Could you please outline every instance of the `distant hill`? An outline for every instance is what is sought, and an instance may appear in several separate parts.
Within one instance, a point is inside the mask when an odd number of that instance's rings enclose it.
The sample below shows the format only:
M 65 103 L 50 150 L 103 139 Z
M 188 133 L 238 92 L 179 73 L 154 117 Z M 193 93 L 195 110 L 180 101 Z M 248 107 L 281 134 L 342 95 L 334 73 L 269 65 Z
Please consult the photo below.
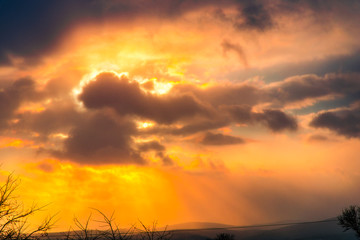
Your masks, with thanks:
M 247 226 L 236 228 L 230 225 L 216 223 L 202 222 L 194 222 L 172 225 L 167 228 L 172 231 L 172 240 L 207 240 L 214 239 L 218 233 L 229 233 L 234 235 L 236 240 L 356 240 L 354 232 L 350 230 L 346 232 L 338 225 L 336 219 L 328 219 L 323 222 L 299 223 L 296 224 L 286 223 L 287 225 L 283 223 L 277 225 L 265 226 Z M 62 234 L 60 233 L 50 233 L 47 239 L 59 239 Z M 223 229 L 217 229 L 219 228 L 225 228 Z
M 224 224 L 209 222 L 186 222 L 188 223 L 183 223 L 171 225 L 168 225 L 167 228 L 168 230 L 181 229 L 195 229 L 212 228 L 223 228 L 232 227 L 232 225 L 228 225 Z
M 346 232 L 338 225 L 336 219 L 327 219 L 328 222 L 307 223 L 299 224 L 292 224 L 284 226 L 270 227 L 261 227 L 233 229 L 213 230 L 196 230 L 178 231 L 174 231 L 173 240 L 180 240 L 184 239 L 191 240 L 204 240 L 213 239 L 219 232 L 229 233 L 233 234 L 236 240 L 356 240 L 355 234 L 350 230 Z

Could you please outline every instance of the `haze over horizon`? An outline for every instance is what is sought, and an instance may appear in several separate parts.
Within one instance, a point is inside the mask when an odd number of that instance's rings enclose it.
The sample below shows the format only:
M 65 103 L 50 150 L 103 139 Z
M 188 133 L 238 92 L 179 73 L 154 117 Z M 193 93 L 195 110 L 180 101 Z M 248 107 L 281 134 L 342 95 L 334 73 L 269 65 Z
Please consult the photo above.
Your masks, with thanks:
M 235 225 L 247 225 L 296 219 L 309 221 L 330 218 L 338 215 L 344 207 L 359 203 L 360 193 L 359 151 L 360 147 L 360 2 L 356 0 L 251 1 L 247 0 L 200 1 L 192 0 L 131 0 L 61 0 L 35 0 L 31 1 L 5 0 L 0 2 L 0 146 L 1 180 L 11 171 L 21 179 L 18 195 L 25 205 L 50 203 L 48 213 L 58 213 L 59 220 L 55 231 L 67 230 L 74 218 L 85 219 L 93 207 L 109 214 L 115 211 L 119 224 L 129 225 L 141 219 L 145 224 L 158 220 L 160 226 L 188 222 L 212 222 Z M 45 213 L 41 213 L 33 222 L 40 221 Z

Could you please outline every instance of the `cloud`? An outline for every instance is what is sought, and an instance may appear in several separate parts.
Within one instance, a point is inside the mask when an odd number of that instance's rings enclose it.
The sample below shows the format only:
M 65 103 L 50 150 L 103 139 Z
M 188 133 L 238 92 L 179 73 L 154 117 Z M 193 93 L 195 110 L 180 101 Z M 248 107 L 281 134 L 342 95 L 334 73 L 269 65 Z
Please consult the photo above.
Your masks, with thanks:
M 145 137 L 152 135 L 186 136 L 197 134 L 205 136 L 201 144 L 217 144 L 231 142 L 229 138 L 237 136 L 226 136 L 214 135 L 215 130 L 235 124 L 239 124 L 256 126 L 260 124 L 273 132 L 290 131 L 295 131 L 299 128 L 296 117 L 283 109 L 290 104 L 309 100 L 316 101 L 334 98 L 339 99 L 352 96 L 351 102 L 357 101 L 360 90 L 358 73 L 331 73 L 323 76 L 311 75 L 294 76 L 283 81 L 266 85 L 248 82 L 231 84 L 215 84 L 205 88 L 192 84 L 178 84 L 165 94 L 154 94 L 136 81 L 110 73 L 105 72 L 100 74 L 82 88 L 82 92 L 77 98 L 85 105 L 83 111 L 78 111 L 74 103 L 62 100 L 58 100 L 46 105 L 46 109 L 40 112 L 26 112 L 16 113 L 22 103 L 41 100 L 52 95 L 58 98 L 59 94 L 53 91 L 55 87 L 49 87 L 55 80 L 45 86 L 43 91 L 37 91 L 35 82 L 29 78 L 20 79 L 11 83 L 4 84 L 0 93 L 0 106 L 1 110 L 0 117 L 2 128 L 8 127 L 8 122 L 16 117 L 17 121 L 10 126 L 19 133 L 33 134 L 32 140 L 46 144 L 52 141 L 49 137 L 60 133 L 70 137 L 61 139 L 63 143 L 63 150 L 57 152 L 58 156 L 84 163 L 88 157 L 94 158 L 94 164 L 104 155 L 107 162 L 132 163 L 145 163 L 141 152 L 153 151 L 165 161 L 170 162 L 165 148 L 161 142 L 140 145 L 133 142 L 132 137 L 137 136 Z M 320 113 L 313 119 L 310 125 L 319 128 L 327 128 L 341 135 L 348 137 L 358 137 L 359 131 L 356 123 L 359 119 L 359 111 L 357 107 L 352 109 Z M 150 120 L 156 122 L 154 126 L 143 129 L 137 129 L 135 123 L 139 120 Z M 97 144 L 96 136 L 106 139 Z M 96 128 L 96 123 L 109 126 Z M 85 148 L 92 145 L 96 146 L 88 150 Z M 111 133 L 118 133 L 114 137 Z M 110 144 L 111 140 L 117 143 Z
M 162 151 L 160 151 L 155 154 L 161 159 L 164 166 L 173 166 L 175 163 L 174 162 L 169 155 L 167 155 Z
M 166 148 L 157 141 L 149 141 L 151 142 L 146 142 L 139 144 L 138 143 L 138 147 L 139 151 L 143 152 L 152 151 L 150 150 L 157 151 L 164 151 L 165 149 Z
M 329 98 L 338 97 L 343 97 L 351 93 L 355 93 L 360 91 L 360 74 L 356 73 L 330 73 L 323 76 L 319 76 L 311 74 L 307 75 L 296 76 L 288 78 L 283 81 L 270 84 L 264 90 L 265 97 L 264 101 L 271 102 L 276 105 L 283 105 L 299 102 L 310 99 L 314 100 L 325 97 Z
M 333 131 L 339 135 L 342 135 L 349 138 L 360 138 L 360 108 L 358 107 L 353 109 L 347 110 L 341 110 L 329 112 L 324 112 L 319 114 L 314 117 L 310 123 L 310 126 L 317 128 L 326 128 Z
M 354 73 L 360 73 L 360 51 L 356 51 L 348 54 L 344 54 L 331 56 L 327 56 L 321 59 L 312 59 L 304 61 L 298 62 L 284 62 L 269 66 L 261 69 L 253 68 L 249 68 L 245 70 L 237 70 L 227 76 L 231 77 L 236 78 L 240 75 L 245 79 L 250 79 L 257 76 L 263 76 L 265 82 L 272 82 L 279 81 L 279 79 L 285 79 L 289 78 L 293 76 L 301 76 L 306 75 L 310 73 L 319 76 L 323 76 L 329 73 L 345 74 Z
M 138 150 L 141 154 L 143 152 L 154 151 L 156 152 L 156 156 L 161 159 L 164 166 L 170 166 L 174 165 L 174 163 L 172 159 L 166 154 L 166 148 L 160 142 L 156 141 L 151 141 L 147 142 L 141 143 L 137 145 Z
M 109 111 L 103 111 L 95 113 L 83 121 L 75 125 L 69 133 L 69 137 L 64 142 L 64 149 L 61 151 L 54 151 L 53 153 L 59 157 L 64 158 L 71 159 L 81 163 L 92 164 L 104 164 L 108 163 L 121 164 L 144 164 L 145 160 L 133 149 L 133 142 L 131 137 L 137 132 L 136 126 L 133 122 L 126 119 L 120 119 L 116 117 Z
M 141 143 L 137 145 L 137 148 L 140 154 L 141 153 L 151 151 L 155 151 L 156 153 L 155 155 L 159 158 L 161 159 L 163 165 L 166 166 L 170 166 L 174 165 L 174 163 L 172 159 L 166 154 L 166 149 L 164 145 L 157 141 L 151 141 L 147 142 Z
M 271 130 L 275 132 L 286 130 L 294 131 L 298 129 L 297 121 L 294 117 L 287 114 L 280 110 L 272 109 L 264 109 L 263 112 L 253 112 L 251 107 L 247 105 L 240 105 L 238 106 L 230 106 L 226 107 L 227 110 L 231 115 L 235 122 L 243 124 L 249 124 L 260 123 L 264 125 Z
M 221 45 L 223 49 L 224 54 L 225 56 L 228 51 L 234 51 L 237 55 L 242 63 L 245 67 L 248 67 L 248 62 L 245 54 L 242 47 L 240 45 L 232 43 L 231 42 L 227 40 L 223 40 L 222 44 Z
M 241 138 L 233 136 L 225 135 L 224 134 L 207 132 L 203 138 L 201 142 L 202 144 L 207 145 L 219 146 L 224 145 L 228 145 L 241 144 L 246 143 L 244 142 L 246 141 Z
M 200 144 L 211 145 L 238 144 L 245 142 L 242 138 L 212 133 L 212 131 L 235 124 L 261 125 L 274 132 L 278 132 L 287 130 L 294 131 L 298 128 L 297 121 L 294 117 L 280 109 L 262 108 L 256 107 L 257 111 L 253 110 L 256 105 L 264 103 L 266 99 L 261 95 L 272 89 L 248 83 L 236 84 L 215 85 L 205 88 L 190 84 L 177 84 L 167 93 L 160 95 L 151 93 L 140 84 L 125 77 L 119 77 L 112 73 L 105 72 L 98 75 L 83 88 L 78 98 L 83 104 L 85 108 L 79 112 L 74 103 L 64 99 L 54 101 L 46 105 L 46 109 L 40 112 L 24 112 L 16 115 L 18 122 L 12 126 L 18 131 L 35 136 L 31 138 L 39 143 L 45 144 L 46 149 L 61 158 L 66 158 L 81 163 L 97 164 L 102 163 L 119 163 L 123 164 L 134 163 L 142 164 L 146 162 L 143 153 L 152 151 L 168 165 L 172 162 L 161 142 L 134 143 L 133 138 L 137 136 L 145 137 L 155 135 L 187 136 L 197 134 L 205 136 Z M 35 85 L 28 80 L 20 80 L 2 92 L 18 92 L 19 99 L 36 99 Z M 156 125 L 143 129 L 138 129 L 135 122 L 139 120 L 153 120 Z M 62 149 L 51 149 L 52 138 L 59 133 L 63 138 L 55 140 L 62 142 Z M 49 89 L 49 83 L 41 93 L 45 96 L 50 96 L 55 93 Z M 20 106 L 15 105 L 13 112 Z M 57 93 L 54 98 L 59 98 Z
M 286 130 L 296 130 L 297 124 L 294 118 L 280 110 L 265 109 L 258 112 L 252 111 L 253 105 L 238 104 L 244 102 L 255 104 L 260 97 L 256 95 L 261 91 L 255 86 L 244 84 L 237 84 L 221 86 L 215 86 L 203 89 L 195 85 L 184 84 L 175 86 L 173 90 L 161 95 L 154 94 L 145 89 L 137 81 L 132 81 L 125 77 L 119 77 L 112 73 L 105 72 L 100 74 L 83 87 L 82 91 L 78 98 L 86 107 L 81 111 L 77 109 L 74 102 L 65 99 L 53 101 L 45 106 L 45 110 L 38 112 L 26 111 L 15 115 L 18 120 L 12 127 L 19 133 L 28 134 L 32 140 L 42 144 L 47 152 L 51 153 L 60 158 L 70 159 L 76 162 L 90 164 L 112 163 L 127 164 L 146 164 L 145 153 L 151 151 L 167 165 L 174 164 L 171 158 L 166 152 L 166 148 L 161 142 L 155 141 L 139 143 L 134 142 L 133 138 L 137 136 L 145 137 L 151 135 L 189 136 L 198 133 L 205 134 L 201 144 L 210 145 L 239 144 L 245 141 L 239 137 L 215 134 L 210 131 L 237 123 L 256 124 L 261 124 L 275 132 Z M 43 92 L 35 91 L 35 84 L 32 80 L 24 79 L 15 82 L 0 93 L 18 97 L 14 99 L 38 100 L 37 94 L 49 97 L 53 93 L 46 84 Z M 144 129 L 138 129 L 136 123 L 140 119 L 151 120 L 157 123 L 152 127 Z M 62 143 L 62 148 L 57 146 L 55 150 L 51 148 L 55 136 L 60 134 L 62 138 L 56 138 L 57 143 Z M 11 109 L 13 113 L 20 105 L 18 104 Z M 54 94 L 56 100 L 59 94 Z
M 172 94 L 189 94 L 193 95 L 202 102 L 206 102 L 216 107 L 224 105 L 233 105 L 244 104 L 253 106 L 261 102 L 261 95 L 263 94 L 260 88 L 257 86 L 245 83 L 235 84 L 226 83 L 224 84 L 216 84 L 207 88 L 202 89 L 192 84 L 180 84 L 173 87 L 169 93 Z
M 8 126 L 8 121 L 13 117 L 15 112 L 20 106 L 23 102 L 30 101 L 36 101 L 42 98 L 42 93 L 37 92 L 35 86 L 35 82 L 30 78 L 22 78 L 15 81 L 9 86 L 2 89 L 0 87 L 0 129 Z
M 257 3 L 251 1 L 240 9 L 239 11 L 239 15 L 237 20 L 234 24 L 235 28 L 240 29 L 252 29 L 260 31 L 264 31 L 270 29 L 274 26 L 274 23 L 272 18 L 270 14 L 264 5 Z
M 171 130 L 166 132 L 173 134 L 174 135 L 189 135 L 209 130 L 216 129 L 227 126 L 231 123 L 228 119 L 214 119 L 212 120 L 194 121 L 187 124 L 181 127 L 177 128 L 169 129 Z
M 327 137 L 327 136 L 316 134 L 312 135 L 310 135 L 307 139 L 307 141 L 312 142 L 321 142 L 330 141 L 332 140 Z
M 252 106 L 250 106 L 245 104 L 241 104 L 243 105 L 237 105 L 223 106 L 222 108 L 229 113 L 234 121 L 238 123 L 244 123 L 246 124 L 251 123 L 255 120 L 252 111 Z
M 220 1 L 212 0 L 206 1 L 184 0 L 177 1 L 155 0 L 144 1 L 140 0 L 126 1 L 120 0 L 96 1 L 80 0 L 76 1 L 66 0 L 58 1 L 52 0 L 44 1 L 36 0 L 28 2 L 17 0 L 3 1 L 0 7 L 0 32 L 4 37 L 0 39 L 0 65 L 9 65 L 13 64 L 12 56 L 24 58 L 26 64 L 37 64 L 48 54 L 58 47 L 66 35 L 74 29 L 82 25 L 97 24 L 108 21 L 108 20 L 126 25 L 140 19 L 147 23 L 152 19 L 160 19 L 164 21 L 175 21 L 190 12 L 197 11 L 201 17 L 211 8 L 218 9 L 216 18 L 221 18 L 225 28 L 231 26 L 240 31 L 254 30 L 261 32 L 269 30 L 280 24 L 277 20 L 284 16 L 293 16 L 304 15 L 309 16 L 314 24 L 319 24 L 323 27 L 340 21 L 351 30 L 359 26 L 353 19 L 357 19 L 359 7 L 355 0 L 343 2 L 335 1 L 281 1 L 271 2 L 267 1 L 231 0 Z M 225 9 L 237 9 L 236 13 L 229 16 L 225 14 Z
M 266 109 L 263 113 L 255 113 L 254 116 L 256 120 L 257 121 L 262 122 L 270 129 L 275 132 L 277 132 L 285 130 L 289 130 L 294 131 L 298 129 L 297 121 L 294 117 L 290 116 L 279 110 Z
M 91 82 L 83 88 L 83 92 L 79 95 L 79 99 L 83 102 L 86 108 L 93 109 L 99 109 L 108 107 L 113 109 L 120 115 L 131 115 L 156 121 L 156 122 L 164 124 L 170 124 L 182 119 L 194 117 L 197 115 L 205 115 L 209 114 L 208 110 L 191 96 L 186 94 L 176 95 L 157 95 L 142 91 L 139 83 L 135 81 L 131 81 L 125 77 L 119 78 L 115 75 L 111 73 L 102 73 L 97 76 L 95 81 Z
M 49 106 L 43 111 L 37 113 L 31 112 L 26 112 L 18 115 L 19 122 L 15 124 L 15 128 L 19 131 L 23 130 L 27 131 L 29 130 L 36 133 L 42 141 L 46 141 L 51 134 L 58 133 L 67 133 L 73 126 L 79 125 L 87 119 L 91 115 L 87 113 L 81 113 L 76 110 L 74 105 L 60 102 L 56 102 Z
M 303 103 L 310 105 L 322 100 L 339 99 L 346 97 L 353 96 L 353 101 L 357 100 L 358 93 L 360 92 L 360 73 L 328 73 L 322 76 L 312 74 L 308 74 L 290 77 L 283 80 L 265 85 L 251 83 L 247 82 L 238 84 L 217 84 L 204 89 L 200 89 L 194 85 L 185 84 L 176 86 L 170 91 L 177 94 L 183 94 L 185 93 L 193 95 L 202 102 L 206 102 L 216 107 L 238 105 L 244 105 L 253 106 L 266 103 L 272 108 L 279 108 L 296 104 L 300 106 Z
M 150 81 L 148 81 L 144 83 L 140 85 L 147 90 L 154 90 L 154 82 L 149 80 Z
M 179 136 L 186 136 L 211 130 L 214 130 L 234 124 L 243 124 L 252 125 L 259 124 L 264 126 L 274 132 L 279 132 L 287 130 L 292 131 L 297 131 L 298 126 L 296 118 L 280 110 L 272 109 L 266 109 L 261 112 L 254 112 L 250 106 L 238 105 L 236 106 L 222 106 L 218 111 L 215 118 L 210 118 L 202 120 L 187 120 L 184 125 L 179 127 L 170 125 L 171 126 L 155 126 L 155 127 L 143 130 L 142 133 L 146 135 L 157 134 L 165 134 Z
M 29 2 L 24 2 L 17 0 L 12 1 L 3 1 L 0 6 L 0 32 L 2 36 L 7 36 L 0 39 L 0 65 L 7 65 L 12 64 L 11 56 L 19 56 L 25 58 L 27 64 L 35 64 L 41 61 L 43 55 L 47 54 L 57 47 L 65 35 L 70 31 L 81 24 L 98 23 L 107 20 L 126 22 L 130 22 L 138 18 L 151 18 L 172 19 L 176 18 L 187 12 L 218 2 L 216 1 L 173 1 L 157 0 L 143 1 L 139 0 L 129 1 L 118 1 L 114 0 L 104 1 L 92 1 L 84 0 L 74 1 L 68 0 L 56 1 L 52 0 L 46 1 L 37 0 Z

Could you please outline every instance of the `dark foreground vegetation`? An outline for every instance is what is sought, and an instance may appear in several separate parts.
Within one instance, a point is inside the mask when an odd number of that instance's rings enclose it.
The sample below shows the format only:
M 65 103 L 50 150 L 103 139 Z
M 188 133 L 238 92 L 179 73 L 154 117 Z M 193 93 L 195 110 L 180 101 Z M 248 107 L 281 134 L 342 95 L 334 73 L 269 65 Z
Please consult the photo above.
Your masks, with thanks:
M 84 221 L 74 218 L 74 226 L 68 232 L 58 233 L 49 233 L 55 222 L 55 216 L 50 216 L 44 219 L 42 223 L 36 226 L 29 225 L 29 218 L 44 208 L 34 205 L 29 208 L 25 208 L 18 200 L 14 194 L 19 184 L 19 180 L 10 174 L 0 186 L 0 240 L 27 240 L 44 239 L 53 240 L 57 239 L 76 240 L 98 240 L 102 239 L 111 240 L 180 240 L 184 239 L 193 240 L 258 240 L 263 239 L 272 240 L 292 239 L 305 240 L 324 239 L 349 240 L 360 239 L 360 206 L 352 206 L 345 208 L 340 216 L 336 219 L 310 223 L 300 225 L 292 224 L 288 224 L 287 226 L 267 228 L 248 228 L 236 229 L 229 227 L 228 229 L 224 228 L 222 233 L 219 228 L 211 229 L 175 230 L 169 231 L 166 229 L 158 229 L 155 221 L 152 226 L 147 226 L 140 221 L 126 230 L 120 229 L 114 218 L 114 214 L 108 216 L 96 208 L 92 210 L 101 218 L 100 223 L 104 226 L 106 230 L 93 230 L 88 228 L 92 220 L 92 214 Z M 343 226 L 345 234 L 340 230 Z

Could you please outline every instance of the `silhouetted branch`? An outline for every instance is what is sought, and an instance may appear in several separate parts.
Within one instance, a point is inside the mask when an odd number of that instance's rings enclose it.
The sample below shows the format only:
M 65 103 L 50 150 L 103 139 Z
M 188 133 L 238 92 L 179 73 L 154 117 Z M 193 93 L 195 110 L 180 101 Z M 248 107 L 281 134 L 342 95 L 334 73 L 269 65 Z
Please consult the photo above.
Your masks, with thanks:
M 338 216 L 338 221 L 340 225 L 344 228 L 344 231 L 347 231 L 351 229 L 354 230 L 358 238 L 360 239 L 360 207 L 358 206 L 353 205 L 346 208 L 345 208 L 340 216 Z
M 31 206 L 30 208 L 26 209 L 17 201 L 17 197 L 14 194 L 19 185 L 19 180 L 15 178 L 11 174 L 7 176 L 6 181 L 0 187 L 0 239 L 26 239 L 26 240 L 34 238 L 34 235 L 38 233 L 45 233 L 53 226 L 54 220 L 54 216 L 45 219 L 43 223 L 38 226 L 34 229 L 27 231 L 28 226 L 28 217 L 41 210 L 46 206 L 38 207 L 35 205 Z

